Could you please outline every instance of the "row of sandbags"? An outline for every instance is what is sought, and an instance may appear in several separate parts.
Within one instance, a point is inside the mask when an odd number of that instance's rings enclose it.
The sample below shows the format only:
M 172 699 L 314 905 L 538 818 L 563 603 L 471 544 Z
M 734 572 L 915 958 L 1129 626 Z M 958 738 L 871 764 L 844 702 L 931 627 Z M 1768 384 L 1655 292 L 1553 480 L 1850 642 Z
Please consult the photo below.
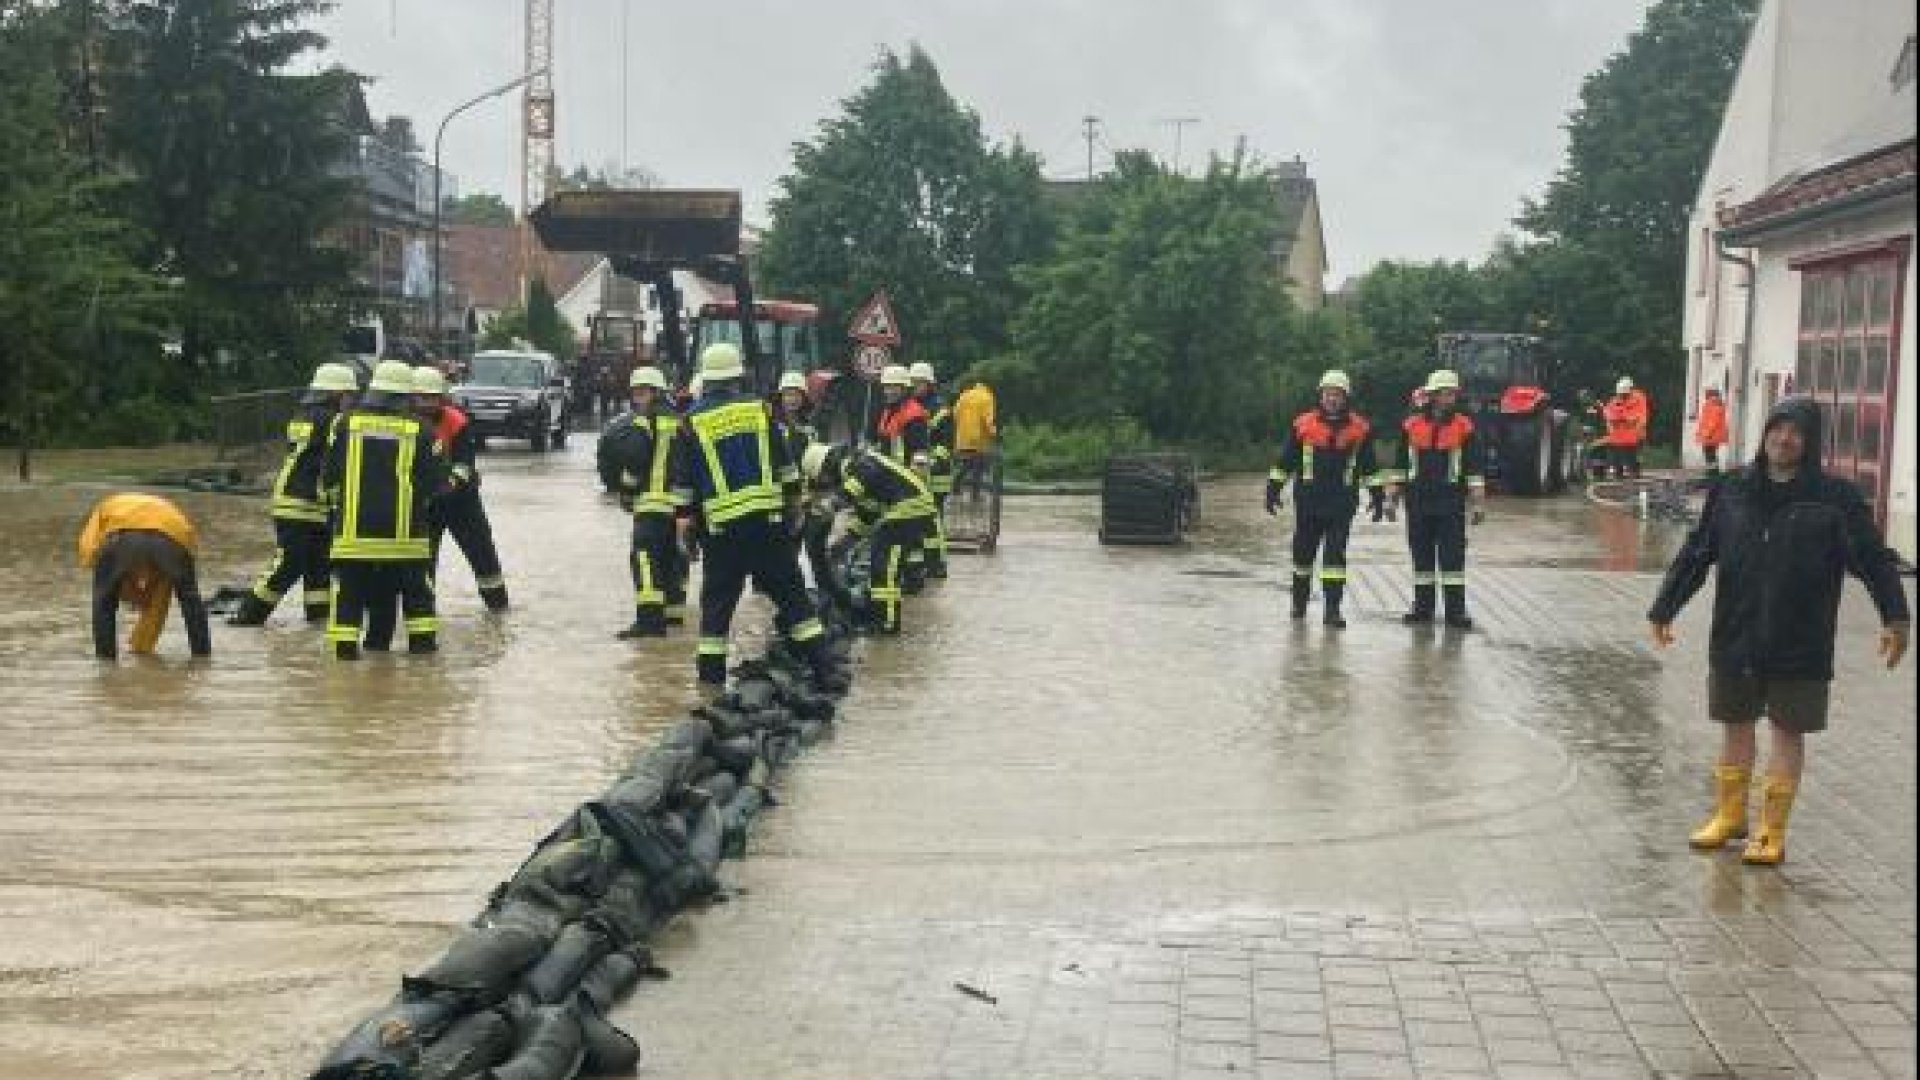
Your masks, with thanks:
M 743 854 L 749 827 L 759 811 L 771 804 L 772 774 L 831 729 L 837 703 L 813 688 L 804 665 L 777 645 L 766 657 L 736 667 L 731 689 L 675 724 L 598 798 L 582 804 L 542 841 L 509 880 L 498 886 L 478 917 L 429 966 L 403 979 L 396 998 L 365 1017 L 310 1075 L 310 1080 L 565 1080 L 578 1076 L 629 1075 L 637 1068 L 640 1052 L 634 1040 L 604 1019 L 609 1010 L 644 977 L 663 977 L 645 946 L 650 934 L 678 910 L 716 894 L 719 860 Z M 853 638 L 844 623 L 829 629 L 828 647 L 843 666 L 849 659 Z

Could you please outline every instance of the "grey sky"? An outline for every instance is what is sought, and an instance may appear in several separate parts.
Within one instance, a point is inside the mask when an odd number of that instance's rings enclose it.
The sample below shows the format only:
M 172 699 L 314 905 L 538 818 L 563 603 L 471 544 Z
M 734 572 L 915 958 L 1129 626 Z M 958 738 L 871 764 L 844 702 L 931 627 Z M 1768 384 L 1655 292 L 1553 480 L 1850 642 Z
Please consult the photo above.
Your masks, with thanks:
M 1320 186 L 1334 284 L 1384 258 L 1476 258 L 1557 167 L 1564 148 L 1562 125 L 1583 77 L 1624 44 L 1647 0 L 738 0 L 718 5 L 639 0 L 556 0 L 557 155 L 562 165 L 614 163 L 622 152 L 622 10 L 627 9 L 626 157 L 676 186 L 740 187 L 754 216 L 790 164 L 790 150 L 865 82 L 879 49 L 919 43 L 938 62 L 951 94 L 977 111 L 990 138 L 1019 138 L 1044 157 L 1049 176 L 1085 174 L 1080 118 L 1090 112 L 1104 119 L 1098 153 L 1142 145 L 1168 159 L 1175 149 L 1170 117 L 1199 117 L 1184 133 L 1180 155 L 1189 169 L 1243 135 L 1267 159 L 1304 157 Z M 446 109 L 519 73 L 522 53 L 523 0 L 343 0 L 319 27 L 334 41 L 327 57 L 373 78 L 369 101 L 376 115 L 409 114 L 427 144 Z M 444 158 L 465 191 L 491 190 L 518 201 L 518 95 L 466 113 L 447 130 Z

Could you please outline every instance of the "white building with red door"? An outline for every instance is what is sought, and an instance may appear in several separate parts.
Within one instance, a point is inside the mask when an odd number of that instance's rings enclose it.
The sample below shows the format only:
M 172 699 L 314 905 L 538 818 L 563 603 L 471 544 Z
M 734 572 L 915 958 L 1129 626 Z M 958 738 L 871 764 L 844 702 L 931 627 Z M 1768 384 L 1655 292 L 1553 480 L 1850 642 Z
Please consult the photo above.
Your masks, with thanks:
M 1752 456 L 1768 406 L 1786 393 L 1813 394 L 1827 416 L 1825 456 L 1830 471 L 1858 481 L 1895 549 L 1915 561 L 1915 454 L 1914 241 L 1916 228 L 1915 13 L 1911 0 L 1764 0 L 1745 52 L 1693 214 L 1685 302 L 1689 431 L 1704 388 L 1719 387 L 1727 399 L 1734 460 Z M 1688 437 L 1687 461 L 1700 464 L 1699 450 Z

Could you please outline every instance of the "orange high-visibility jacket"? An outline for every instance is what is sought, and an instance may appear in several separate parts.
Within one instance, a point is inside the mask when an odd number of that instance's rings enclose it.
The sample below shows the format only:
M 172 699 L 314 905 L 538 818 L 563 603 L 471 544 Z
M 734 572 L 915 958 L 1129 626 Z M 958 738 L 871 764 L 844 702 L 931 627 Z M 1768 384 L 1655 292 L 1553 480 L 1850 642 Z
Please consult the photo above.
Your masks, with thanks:
M 1715 448 L 1726 445 L 1728 441 L 1727 413 L 1724 401 L 1718 397 L 1708 397 L 1703 400 L 1700 406 L 1695 433 L 1697 443 L 1704 448 Z
M 1607 401 L 1602 410 L 1602 415 L 1607 429 L 1603 442 L 1607 445 L 1621 447 L 1637 447 L 1644 441 L 1648 421 L 1646 397 L 1636 390 L 1627 394 L 1617 395 Z

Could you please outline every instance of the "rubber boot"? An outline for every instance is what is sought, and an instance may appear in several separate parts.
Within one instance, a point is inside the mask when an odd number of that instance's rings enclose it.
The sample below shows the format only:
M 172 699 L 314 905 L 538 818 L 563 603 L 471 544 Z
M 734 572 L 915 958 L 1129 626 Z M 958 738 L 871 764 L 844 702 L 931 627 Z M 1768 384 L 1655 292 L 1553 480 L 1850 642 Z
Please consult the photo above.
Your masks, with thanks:
M 505 584 L 486 588 L 480 588 L 479 592 L 484 604 L 489 611 L 497 613 L 509 610 L 509 597 Z
M 1471 630 L 1474 625 L 1472 618 L 1467 614 L 1465 585 L 1443 585 L 1445 613 L 1445 624 L 1449 627 L 1462 630 Z
M 1784 861 L 1787 826 L 1796 791 L 1795 782 L 1785 777 L 1771 776 L 1765 781 L 1759 828 L 1747 842 L 1742 857 L 1743 862 L 1752 865 L 1776 865 Z
M 683 605 L 669 604 L 664 610 L 664 620 L 669 627 L 681 626 L 687 622 L 687 608 Z
M 432 633 L 415 633 L 408 635 L 408 653 L 418 655 L 425 655 L 438 653 L 437 636 Z
M 1434 614 L 1435 586 L 1430 584 L 1415 584 L 1414 589 L 1414 600 L 1412 609 L 1402 616 L 1402 621 L 1409 625 L 1425 624 L 1433 622 Z
M 1304 619 L 1309 605 L 1311 593 L 1311 577 L 1296 571 L 1292 577 L 1290 618 L 1294 620 Z
M 303 612 L 305 621 L 309 624 L 319 624 L 324 623 L 328 620 L 330 612 L 330 605 L 326 602 L 303 603 Z
M 1347 623 L 1341 611 L 1341 607 L 1344 597 L 1345 583 L 1337 581 L 1322 581 L 1322 587 L 1324 604 L 1323 623 L 1328 629 L 1346 629 Z
M 239 606 L 227 620 L 228 625 L 239 627 L 259 627 L 264 626 L 273 609 L 272 605 L 261 599 L 257 594 L 249 593 L 243 597 Z M 324 607 L 322 617 L 326 616 Z
M 346 661 L 358 661 L 361 657 L 361 650 L 358 643 L 351 641 L 340 641 L 334 643 L 334 655 L 337 660 Z
M 1715 809 L 1713 815 L 1690 835 L 1689 842 L 1691 847 L 1698 850 L 1720 849 L 1727 841 L 1746 837 L 1748 833 L 1748 790 L 1751 778 L 1750 767 L 1719 765 L 1714 768 L 1715 788 Z
M 821 640 L 817 638 L 803 644 L 796 645 L 811 668 L 814 688 L 823 693 L 836 696 L 846 693 L 850 686 L 850 677 L 844 666 L 836 662 Z
M 622 640 L 629 640 L 653 637 L 664 637 L 667 633 L 666 619 L 663 610 L 657 607 L 637 607 L 633 624 L 617 633 L 617 637 Z

